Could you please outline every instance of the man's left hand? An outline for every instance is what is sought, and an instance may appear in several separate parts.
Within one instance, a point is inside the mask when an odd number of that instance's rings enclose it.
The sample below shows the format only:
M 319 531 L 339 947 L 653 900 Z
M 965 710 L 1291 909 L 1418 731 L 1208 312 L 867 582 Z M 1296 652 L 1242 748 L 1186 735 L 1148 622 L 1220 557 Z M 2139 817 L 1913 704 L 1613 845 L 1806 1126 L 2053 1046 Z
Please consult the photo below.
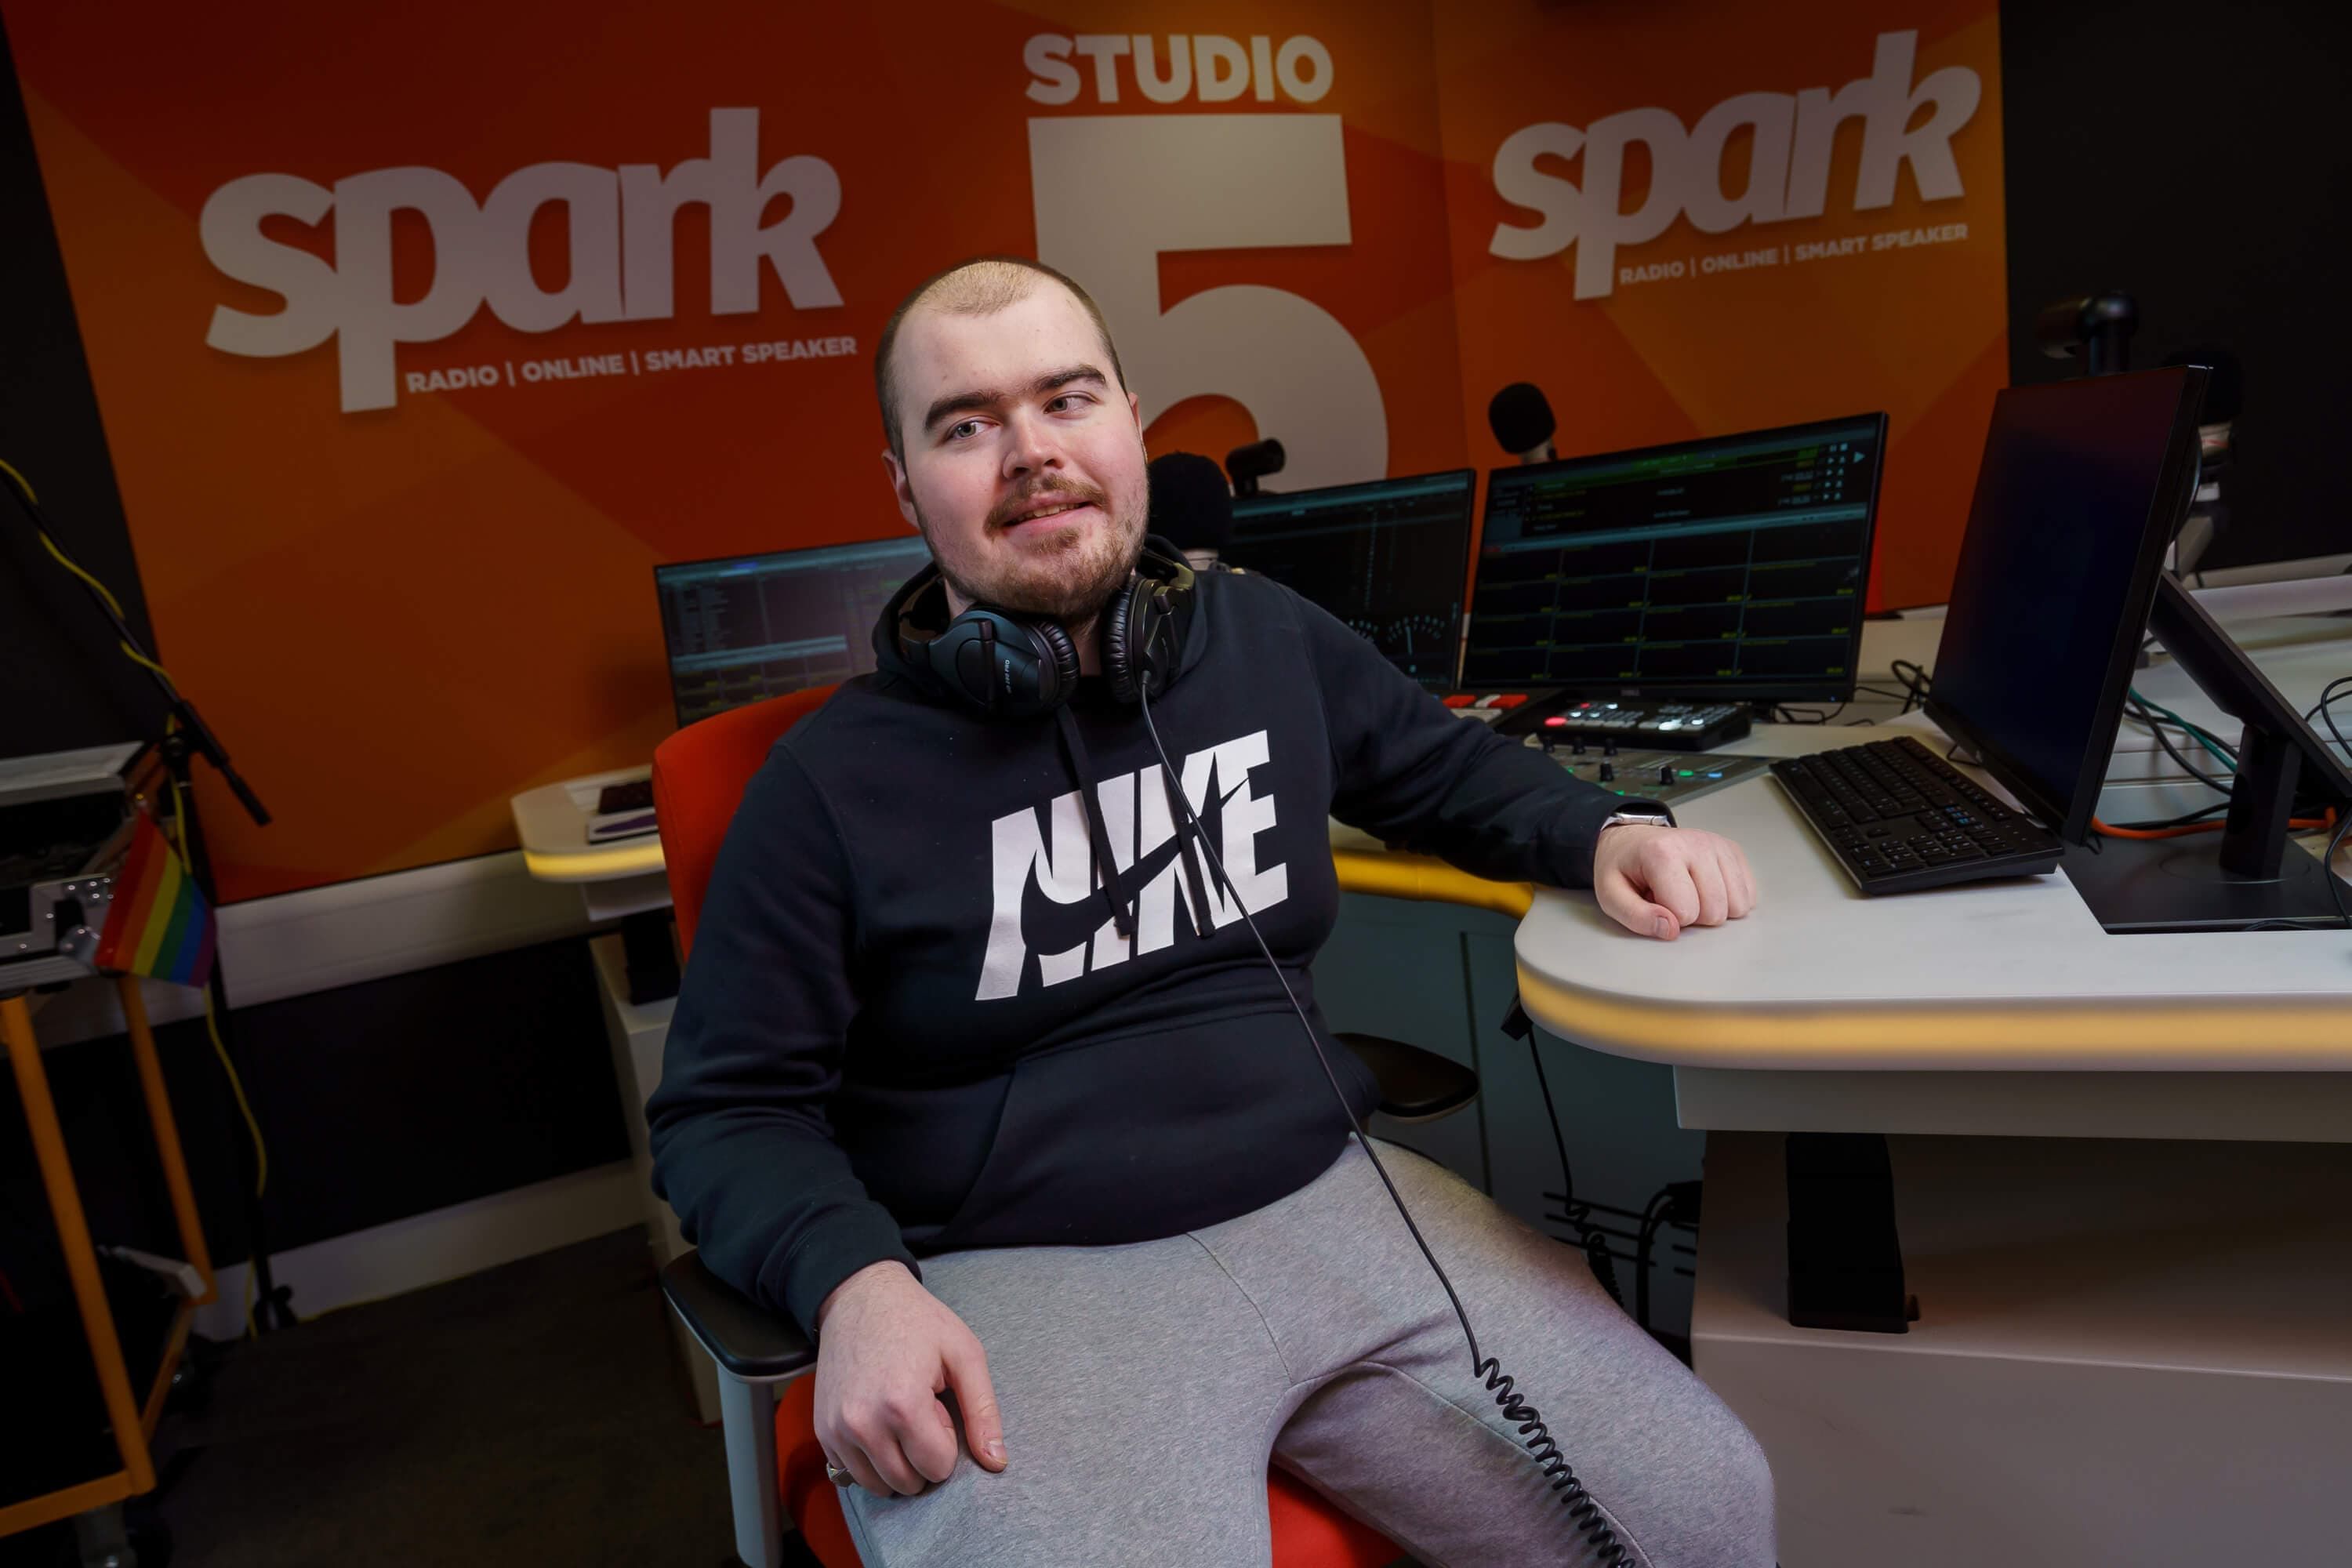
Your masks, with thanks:
M 1747 916 L 1758 903 L 1755 881 L 1744 852 L 1734 840 L 1703 830 L 1627 824 L 1604 829 L 1597 844 L 1593 862 L 1593 886 L 1601 910 L 1631 931 L 1667 941 L 1675 940 L 1684 927 L 1695 924 L 1711 926 Z

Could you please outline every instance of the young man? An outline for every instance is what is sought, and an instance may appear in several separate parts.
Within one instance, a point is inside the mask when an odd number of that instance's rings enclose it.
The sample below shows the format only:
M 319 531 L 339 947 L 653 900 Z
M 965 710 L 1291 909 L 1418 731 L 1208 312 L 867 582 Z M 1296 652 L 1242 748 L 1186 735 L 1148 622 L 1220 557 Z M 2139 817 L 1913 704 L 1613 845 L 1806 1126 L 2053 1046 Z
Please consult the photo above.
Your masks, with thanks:
M 1104 689 L 1104 610 L 1143 566 L 1147 468 L 1139 414 L 1098 310 L 1071 281 L 1033 262 L 983 259 L 940 274 L 902 303 L 877 349 L 890 481 L 937 565 L 896 599 L 875 634 L 881 664 L 788 733 L 747 791 L 709 891 L 650 1116 L 659 1186 L 713 1269 L 817 1336 L 816 1426 L 867 1568 L 1267 1563 L 1265 1468 L 1279 1462 L 1432 1564 L 1589 1563 L 1590 1552 L 1479 1378 L 1448 1303 L 1347 1127 L 1295 1013 L 1234 904 L 1250 910 L 1302 1003 L 1338 909 L 1326 815 L 1491 877 L 1593 887 L 1604 910 L 1645 939 L 1748 914 L 1756 890 L 1738 846 L 1708 833 L 1610 820 L 1623 803 L 1439 706 L 1339 623 L 1263 577 L 1202 573 L 1150 694 L 1172 781 L 1137 707 Z M 1770 1478 L 1738 1419 L 1601 1293 L 1580 1254 L 1530 1231 L 1439 1167 L 1399 1149 L 1385 1158 L 1482 1339 L 1541 1415 L 1636 1563 L 1762 1566 L 1773 1560 Z M 1016 720 L 981 711 L 924 646 L 976 603 L 1060 626 L 1076 647 L 1076 694 L 1054 712 Z M 1198 814 L 1236 898 L 1188 849 L 1177 788 Z M 1329 1048 L 1360 1115 L 1371 1089 L 1345 1051 Z

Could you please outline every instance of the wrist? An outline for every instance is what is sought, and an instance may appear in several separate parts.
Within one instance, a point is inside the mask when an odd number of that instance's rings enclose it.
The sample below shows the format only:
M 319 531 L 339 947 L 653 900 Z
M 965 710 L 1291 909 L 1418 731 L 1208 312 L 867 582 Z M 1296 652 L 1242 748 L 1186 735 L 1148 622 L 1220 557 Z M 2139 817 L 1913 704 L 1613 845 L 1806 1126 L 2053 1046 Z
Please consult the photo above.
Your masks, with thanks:
M 817 1310 L 815 1326 L 819 1333 L 836 1307 L 845 1299 L 864 1292 L 877 1286 L 893 1283 L 892 1274 L 910 1281 L 915 1278 L 904 1264 L 896 1259 L 883 1259 L 865 1266 L 845 1277 L 826 1294 Z
M 1602 820 L 1595 835 L 1596 847 L 1612 829 L 1626 827 L 1672 828 L 1676 826 L 1671 811 L 1660 803 L 1640 799 L 1628 799 Z

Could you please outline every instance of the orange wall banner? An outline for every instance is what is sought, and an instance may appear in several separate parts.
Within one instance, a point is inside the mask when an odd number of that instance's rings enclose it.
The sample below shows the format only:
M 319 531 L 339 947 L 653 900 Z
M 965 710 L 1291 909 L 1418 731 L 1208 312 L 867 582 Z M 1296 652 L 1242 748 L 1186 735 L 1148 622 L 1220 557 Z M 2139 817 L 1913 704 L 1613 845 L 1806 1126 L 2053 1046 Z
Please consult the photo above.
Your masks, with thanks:
M 1996 7 L 1980 0 L 1815 1 L 1793 7 L 1503 1 L 1437 9 L 1437 45 L 1464 394 L 1475 403 L 1517 379 L 1543 385 L 1559 420 L 1560 453 L 1605 451 L 1882 410 L 1891 418 L 1870 598 L 1874 607 L 1941 602 L 1948 589 L 1994 392 L 2007 382 L 2005 258 Z M 1483 467 L 1509 460 L 1474 417 L 1472 458 Z
M 511 847 L 508 798 L 537 784 L 643 761 L 673 723 L 650 569 L 659 562 L 894 535 L 902 529 L 884 480 L 869 353 L 887 311 L 925 274 L 982 251 L 1034 254 L 1078 277 L 1107 310 L 1155 452 L 1283 437 L 1286 489 L 1505 460 L 1485 428 L 1485 401 L 1507 380 L 1541 384 L 1560 413 L 1564 453 L 1885 408 L 1894 421 L 1874 596 L 1894 605 L 1942 597 L 2004 348 L 1997 47 L 1993 1 L 1870 7 L 1816 1 L 1764 19 L 1732 5 L 667 5 L 120 8 L 1 0 L 161 650 L 278 816 L 262 831 L 204 782 L 223 898 L 234 900 Z

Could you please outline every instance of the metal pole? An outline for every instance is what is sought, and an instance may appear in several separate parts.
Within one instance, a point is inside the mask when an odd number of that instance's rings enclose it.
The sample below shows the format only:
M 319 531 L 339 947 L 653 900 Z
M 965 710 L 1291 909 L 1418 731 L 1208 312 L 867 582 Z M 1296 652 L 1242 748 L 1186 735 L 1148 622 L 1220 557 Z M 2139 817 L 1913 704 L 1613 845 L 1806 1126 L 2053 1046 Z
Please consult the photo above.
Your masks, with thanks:
M 246 1137 L 236 1137 L 236 1163 L 255 1293 L 254 1323 L 262 1331 L 292 1326 L 299 1321 L 290 1305 L 290 1288 L 277 1285 L 269 1257 L 266 1213 L 260 1194 L 256 1190 L 258 1173 L 257 1152 Z M 191 787 L 194 751 L 185 731 L 170 733 L 161 747 L 174 783 L 174 809 L 179 824 L 182 851 L 199 889 L 219 921 L 220 906 Z M 207 984 L 213 1019 L 219 1031 L 221 1047 L 241 1081 L 244 1076 L 225 984 L 224 945 L 216 939 L 215 959 Z M 262 1108 L 247 1096 L 256 1126 L 262 1124 Z

